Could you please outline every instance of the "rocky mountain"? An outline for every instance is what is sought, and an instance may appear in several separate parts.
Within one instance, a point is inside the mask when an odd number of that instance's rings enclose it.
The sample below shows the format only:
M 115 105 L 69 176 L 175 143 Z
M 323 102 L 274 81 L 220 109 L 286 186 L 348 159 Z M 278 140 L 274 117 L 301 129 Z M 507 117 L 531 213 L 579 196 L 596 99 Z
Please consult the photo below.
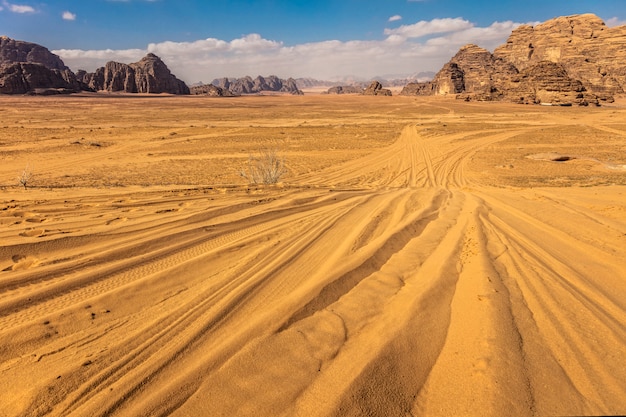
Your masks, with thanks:
M 70 93 L 80 91 L 83 87 L 76 79 L 73 73 L 66 67 L 61 59 L 46 48 L 36 44 L 12 39 L 5 36 L 0 36 L 0 94 L 49 94 Z
M 296 82 L 292 77 L 285 80 L 281 79 L 273 75 L 267 77 L 257 76 L 254 80 L 249 76 L 232 79 L 224 78 L 213 80 L 212 84 L 223 89 L 227 90 L 236 95 L 249 94 L 258 94 L 262 92 L 278 92 L 287 93 L 295 95 L 303 95 L 302 91 L 297 86 Z
M 466 100 L 504 100 L 522 103 L 535 103 L 568 105 L 575 104 L 584 105 L 613 100 L 613 95 L 626 92 L 626 27 L 608 28 L 596 15 L 587 14 L 556 18 L 536 26 L 523 25 L 513 31 L 507 42 L 492 53 L 475 45 L 466 45 L 439 71 L 431 82 L 406 84 L 401 95 L 436 95 L 455 94 Z
M 105 66 L 98 69 L 93 73 L 87 73 L 81 70 L 77 74 L 79 80 L 93 90 L 98 91 L 135 93 L 165 93 L 181 95 L 190 94 L 190 90 L 185 83 L 174 76 L 160 58 L 154 54 L 150 53 L 136 63 L 127 64 L 110 61 Z

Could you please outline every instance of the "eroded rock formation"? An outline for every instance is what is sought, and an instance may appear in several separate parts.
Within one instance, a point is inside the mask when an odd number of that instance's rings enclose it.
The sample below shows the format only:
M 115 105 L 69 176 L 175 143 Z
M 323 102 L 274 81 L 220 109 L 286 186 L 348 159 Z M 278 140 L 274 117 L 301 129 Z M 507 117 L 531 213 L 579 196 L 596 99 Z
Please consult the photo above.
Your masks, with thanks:
M 46 48 L 38 44 L 12 39 L 5 36 L 0 36 L 0 65 L 9 65 L 17 63 L 25 63 L 40 64 L 49 69 L 64 70 L 68 69 L 63 62 L 60 57 L 52 53 Z
M 469 97 L 479 100 L 495 100 L 502 99 L 508 83 L 512 76 L 518 75 L 518 71 L 511 63 L 496 57 L 488 51 L 473 44 L 469 44 L 461 48 L 457 54 L 437 73 L 432 81 L 424 83 L 410 83 L 402 90 L 401 95 L 433 95 L 464 94 L 463 98 Z
M 160 58 L 154 54 L 150 53 L 136 63 L 127 64 L 110 61 L 105 66 L 98 69 L 93 73 L 88 73 L 79 71 L 77 75 L 84 84 L 97 91 L 136 93 L 149 93 L 190 94 L 190 90 L 185 83 L 174 76 Z
M 512 63 L 521 71 L 542 61 L 559 62 L 571 77 L 581 81 L 587 90 L 597 95 L 603 100 L 610 100 L 613 95 L 626 92 L 626 26 L 610 28 L 598 17 L 592 14 L 583 14 L 556 18 L 535 26 L 524 25 L 514 30 L 506 43 L 495 49 L 494 55 Z
M 387 89 L 384 89 L 382 85 L 379 81 L 372 81 L 370 85 L 363 91 L 363 95 L 374 95 L 387 96 L 391 96 L 392 94 L 391 90 Z
M 514 30 L 505 44 L 497 48 L 493 54 L 475 45 L 466 45 L 438 72 L 433 81 L 425 83 L 410 83 L 402 90 L 401 95 L 435 95 L 456 94 L 460 98 L 468 100 L 505 100 L 517 102 L 570 105 L 575 104 L 584 105 L 613 100 L 614 94 L 626 93 L 626 26 L 609 28 L 595 15 L 585 14 L 552 19 L 535 27 L 524 25 Z
M 599 104 L 597 96 L 587 91 L 581 81 L 571 78 L 563 65 L 549 61 L 540 61 L 534 65 L 526 68 L 517 75 L 512 77 L 505 92 L 505 97 L 510 101 L 528 104 L 575 105 Z

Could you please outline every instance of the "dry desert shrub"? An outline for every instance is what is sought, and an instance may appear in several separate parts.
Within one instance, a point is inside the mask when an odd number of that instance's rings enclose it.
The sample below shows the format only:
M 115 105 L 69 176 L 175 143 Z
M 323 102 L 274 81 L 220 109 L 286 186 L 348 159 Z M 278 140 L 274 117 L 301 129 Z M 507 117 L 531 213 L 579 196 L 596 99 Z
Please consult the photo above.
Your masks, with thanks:
M 23 186 L 26 191 L 28 184 L 31 183 L 34 176 L 32 171 L 31 170 L 29 165 L 27 165 L 22 172 L 18 175 L 17 179 L 19 185 Z
M 286 172 L 285 162 L 283 157 L 279 155 L 278 151 L 275 149 L 263 149 L 256 155 L 250 155 L 248 159 L 248 164 L 247 169 L 242 170 L 240 173 L 241 176 L 253 184 L 275 184 L 279 182 L 282 177 Z

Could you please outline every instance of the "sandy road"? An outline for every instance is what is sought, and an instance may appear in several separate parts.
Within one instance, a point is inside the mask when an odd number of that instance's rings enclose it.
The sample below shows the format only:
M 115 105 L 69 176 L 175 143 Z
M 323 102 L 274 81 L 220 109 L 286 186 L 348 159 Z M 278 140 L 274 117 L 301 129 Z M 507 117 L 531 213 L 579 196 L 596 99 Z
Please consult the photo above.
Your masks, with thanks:
M 614 187 L 611 195 L 597 196 L 597 190 L 514 189 L 483 186 L 467 173 L 475 152 L 538 127 L 534 126 L 471 131 L 440 136 L 422 136 L 415 125 L 408 125 L 392 145 L 337 166 L 291 179 L 288 187 L 261 191 L 257 200 L 236 192 L 223 194 L 199 189 L 167 193 L 138 191 L 48 201 L 47 206 L 4 210 L 9 215 L 45 225 L 37 242 L 2 244 L 0 255 L 4 275 L 0 283 L 0 416 L 166 415 L 187 416 L 282 415 L 286 416 L 527 415 L 613 414 L 626 412 L 626 218 L 591 209 L 590 205 L 624 204 L 624 188 Z

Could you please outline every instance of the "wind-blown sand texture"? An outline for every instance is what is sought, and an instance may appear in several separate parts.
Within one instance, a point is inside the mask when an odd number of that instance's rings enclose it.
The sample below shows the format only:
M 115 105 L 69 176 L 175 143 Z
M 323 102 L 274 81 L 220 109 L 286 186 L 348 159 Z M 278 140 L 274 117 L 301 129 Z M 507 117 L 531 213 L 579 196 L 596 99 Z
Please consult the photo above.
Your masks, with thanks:
M 213 99 L 193 97 L 95 96 L 50 98 L 0 98 L 0 271 L 0 416 L 338 416 L 565 415 L 626 413 L 626 108 L 567 108 L 462 102 L 441 98 L 322 96 Z M 288 170 L 281 185 L 249 187 L 238 173 L 246 167 L 249 154 L 271 147 L 285 157 Z M 34 175 L 26 190 L 17 186 L 17 177 L 27 165 Z M 536 155 L 575 155 L 561 163 Z

